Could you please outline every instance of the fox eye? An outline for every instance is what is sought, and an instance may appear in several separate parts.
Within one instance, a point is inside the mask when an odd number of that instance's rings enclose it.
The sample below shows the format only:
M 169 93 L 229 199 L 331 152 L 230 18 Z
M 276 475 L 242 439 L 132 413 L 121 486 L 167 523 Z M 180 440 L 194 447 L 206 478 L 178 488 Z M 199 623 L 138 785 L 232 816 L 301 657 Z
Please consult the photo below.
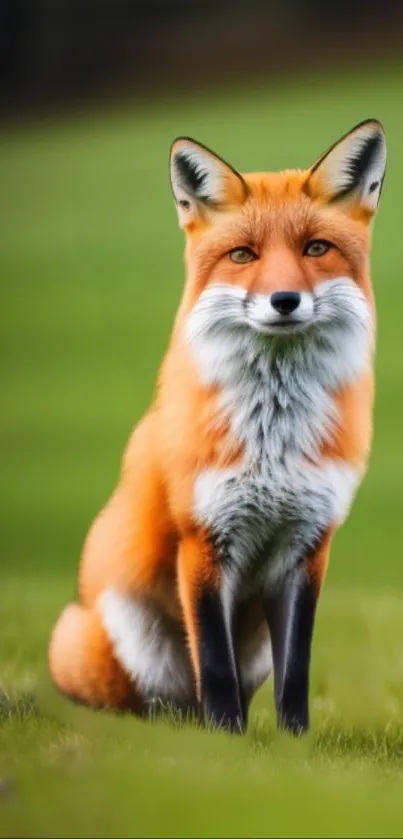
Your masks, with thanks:
M 305 256 L 316 257 L 320 257 L 327 253 L 331 247 L 333 247 L 331 243 L 325 240 L 312 240 L 307 243 L 304 249 L 303 254 Z
M 248 247 L 238 247 L 240 248 L 235 248 L 230 251 L 229 254 L 230 259 L 235 263 L 240 264 L 245 264 L 254 260 L 258 258 L 252 249 Z

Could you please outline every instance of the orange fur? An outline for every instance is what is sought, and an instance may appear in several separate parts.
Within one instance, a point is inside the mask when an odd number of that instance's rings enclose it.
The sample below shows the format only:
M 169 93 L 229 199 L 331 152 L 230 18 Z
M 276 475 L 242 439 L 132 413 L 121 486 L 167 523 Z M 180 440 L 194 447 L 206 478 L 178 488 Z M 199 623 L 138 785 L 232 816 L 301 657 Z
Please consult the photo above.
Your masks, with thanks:
M 188 636 L 191 657 L 196 683 L 196 693 L 199 700 L 201 695 L 200 668 L 198 653 L 199 631 L 197 616 L 195 612 L 196 592 L 201 585 L 206 584 L 213 588 L 218 588 L 219 580 L 219 574 L 210 546 L 202 533 L 197 535 L 190 534 L 182 540 L 178 558 L 178 577 L 180 597 Z
M 335 527 L 329 531 L 318 549 L 305 563 L 307 572 L 314 584 L 316 595 L 319 598 L 320 591 L 325 579 L 329 558 L 331 543 Z
M 50 668 L 54 679 L 60 690 L 73 699 L 81 703 L 87 703 L 97 708 L 105 707 L 118 710 L 141 711 L 141 701 L 127 675 L 114 656 L 111 643 L 106 635 L 99 616 L 94 609 L 90 610 L 76 604 L 70 604 L 63 611 L 52 635 L 49 653 Z

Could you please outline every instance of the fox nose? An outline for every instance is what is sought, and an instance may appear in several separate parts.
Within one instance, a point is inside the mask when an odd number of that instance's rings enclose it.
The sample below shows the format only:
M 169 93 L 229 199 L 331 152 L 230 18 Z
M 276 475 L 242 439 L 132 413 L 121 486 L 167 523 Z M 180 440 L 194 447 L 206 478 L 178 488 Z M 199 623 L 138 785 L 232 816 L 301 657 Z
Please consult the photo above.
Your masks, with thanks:
M 270 301 L 273 308 L 281 315 L 289 315 L 297 309 L 301 301 L 301 297 L 300 293 L 291 291 L 286 291 L 282 292 L 276 292 L 271 295 Z

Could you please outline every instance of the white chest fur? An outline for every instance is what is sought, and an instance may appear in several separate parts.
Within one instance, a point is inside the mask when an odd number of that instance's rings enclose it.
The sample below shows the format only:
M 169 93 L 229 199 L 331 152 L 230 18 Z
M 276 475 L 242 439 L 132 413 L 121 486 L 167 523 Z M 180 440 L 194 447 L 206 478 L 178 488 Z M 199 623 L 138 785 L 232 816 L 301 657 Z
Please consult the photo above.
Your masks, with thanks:
M 194 510 L 196 519 L 211 530 L 219 555 L 232 579 L 243 580 L 242 590 L 246 593 L 263 574 L 268 585 L 274 584 L 331 525 L 342 522 L 348 511 L 360 478 L 356 470 L 342 460 L 320 460 L 320 445 L 333 435 L 338 419 L 333 393 L 346 384 L 351 383 L 367 368 L 371 343 L 368 310 L 361 294 L 349 279 L 325 284 L 315 330 L 283 339 L 258 335 L 243 323 L 237 304 L 241 291 L 218 286 L 204 293 L 190 316 L 188 331 L 203 382 L 220 387 L 219 408 L 228 419 L 232 435 L 245 446 L 244 459 L 236 468 L 208 469 L 198 474 L 194 490 Z M 336 282 L 351 291 L 351 305 L 341 312 L 336 309 L 340 301 L 326 299 L 328 315 L 333 303 L 332 317 L 324 317 L 326 292 L 334 294 Z
M 242 577 L 245 583 L 244 594 L 249 593 L 248 578 L 253 589 L 257 577 L 263 573 L 267 584 L 275 583 L 298 561 L 305 550 L 314 545 L 332 523 L 341 523 L 347 514 L 359 477 L 356 471 L 343 461 L 329 461 L 317 466 L 308 466 L 296 456 L 281 466 L 277 464 L 271 472 L 261 469 L 251 472 L 243 466 L 237 470 L 206 470 L 199 475 L 195 487 L 195 509 L 198 520 L 212 531 L 218 552 L 231 576 Z

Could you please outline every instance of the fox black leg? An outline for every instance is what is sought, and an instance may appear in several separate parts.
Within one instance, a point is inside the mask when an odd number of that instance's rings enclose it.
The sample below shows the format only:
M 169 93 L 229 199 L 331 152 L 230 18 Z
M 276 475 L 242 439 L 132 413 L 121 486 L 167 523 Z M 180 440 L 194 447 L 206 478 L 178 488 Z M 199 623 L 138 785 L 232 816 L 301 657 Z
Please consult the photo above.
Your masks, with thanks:
M 235 656 L 231 629 L 226 619 L 220 591 L 205 588 L 199 594 L 197 612 L 202 709 L 205 721 L 209 724 L 235 732 L 241 733 L 245 729 L 246 723 L 245 704 L 242 695 Z
M 318 591 L 315 579 L 310 575 L 306 564 L 301 564 L 294 572 L 290 573 L 276 592 L 265 597 L 265 609 L 271 637 L 274 673 L 275 697 L 278 725 L 297 735 L 303 734 L 309 727 L 309 709 L 308 704 L 310 655 Z

